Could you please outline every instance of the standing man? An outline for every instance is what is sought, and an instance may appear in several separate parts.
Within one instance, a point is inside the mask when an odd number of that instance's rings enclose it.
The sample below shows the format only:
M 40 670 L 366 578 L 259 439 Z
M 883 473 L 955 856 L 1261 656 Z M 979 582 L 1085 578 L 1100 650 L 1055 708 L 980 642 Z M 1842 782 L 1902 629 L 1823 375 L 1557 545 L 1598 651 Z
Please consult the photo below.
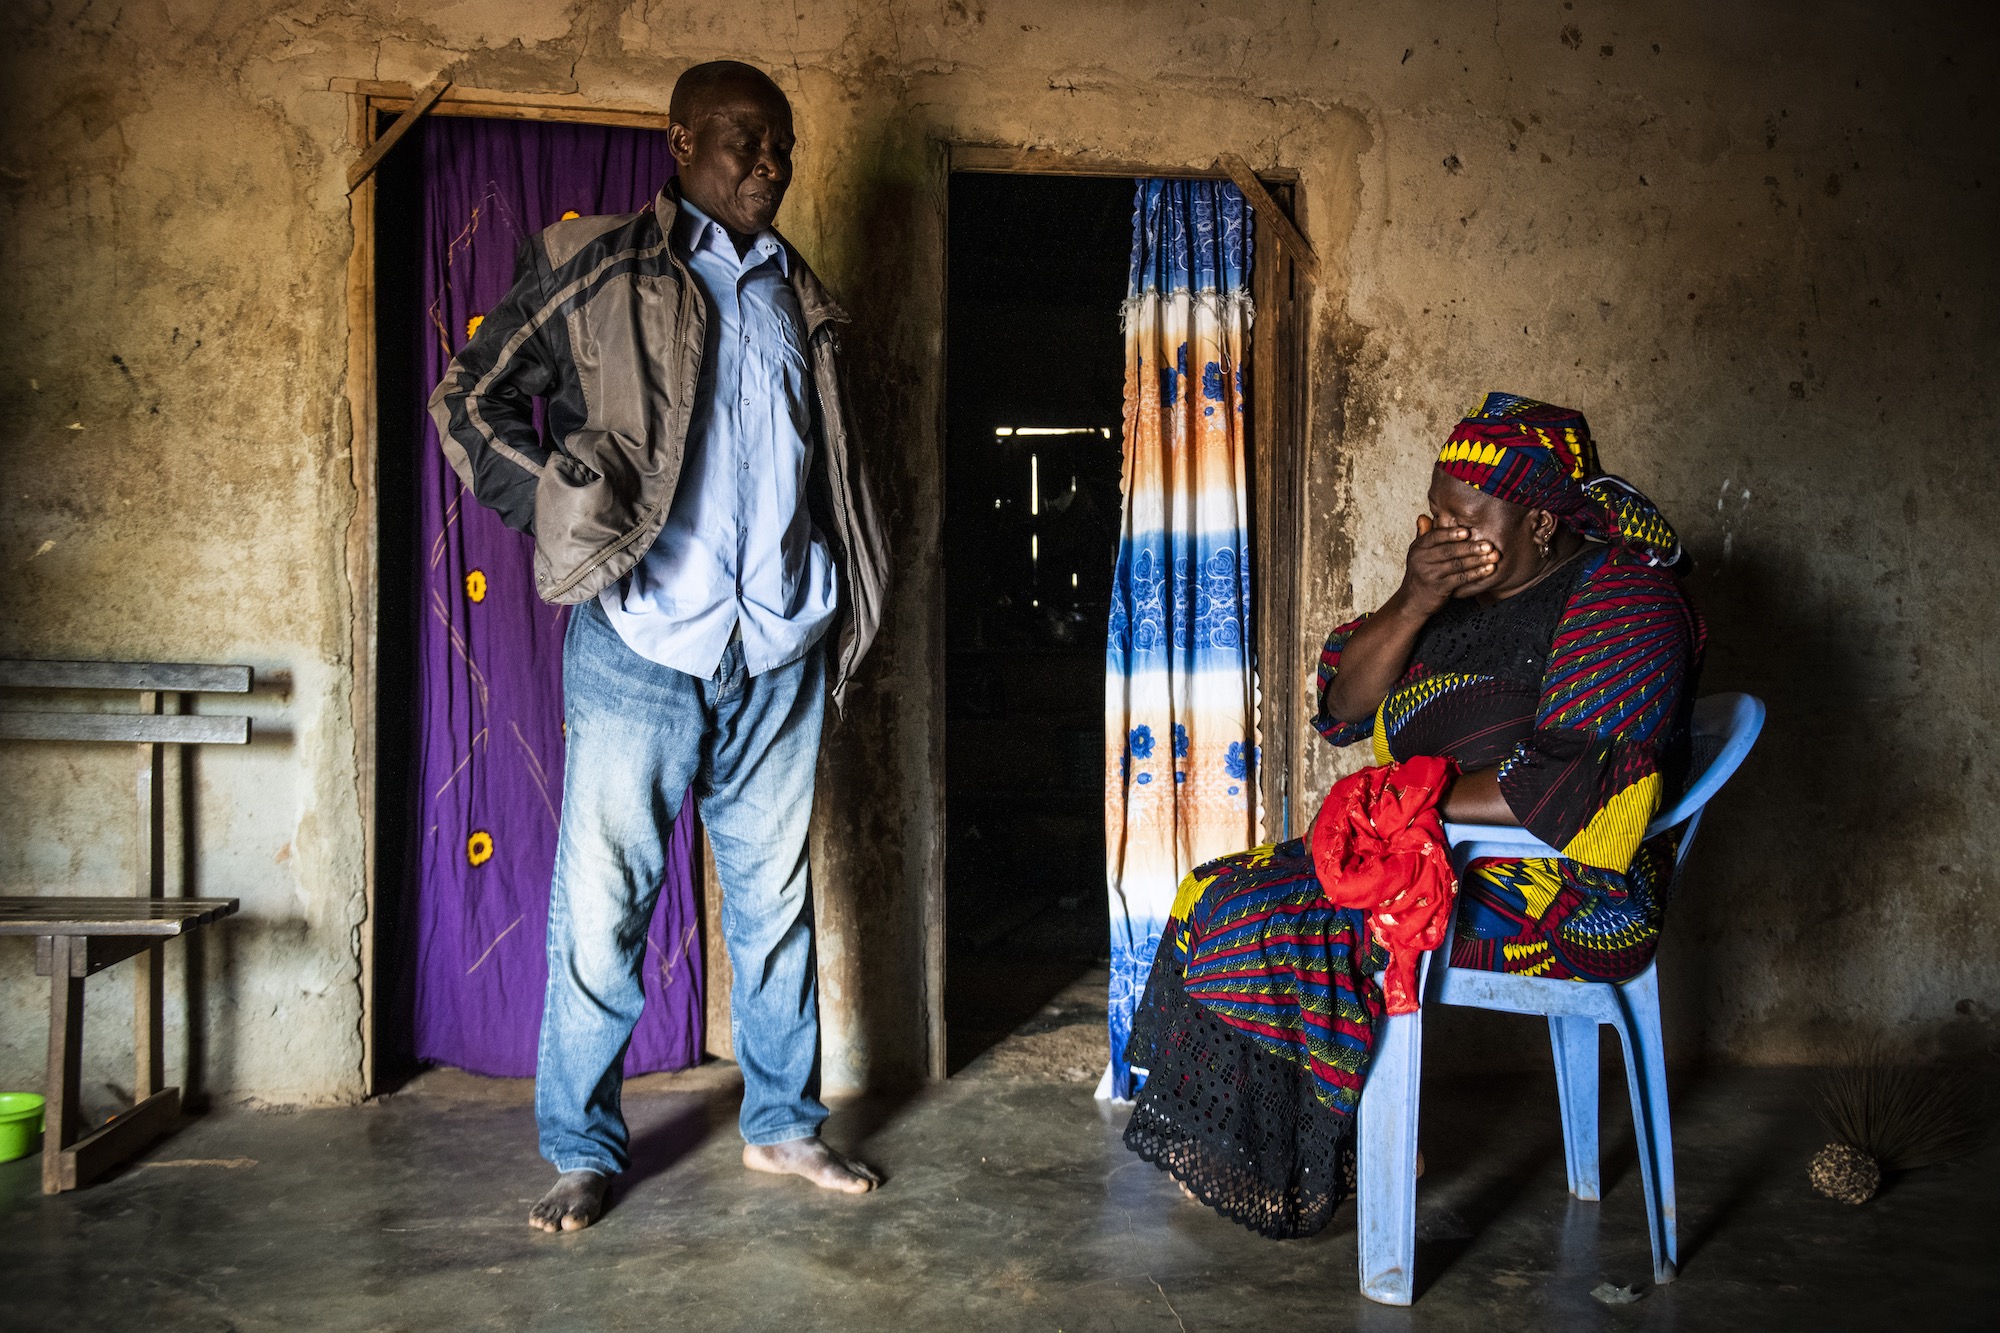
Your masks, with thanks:
M 642 1006 L 640 967 L 680 800 L 692 782 L 725 895 L 721 923 L 733 965 L 732 1036 L 745 1087 L 740 1119 L 745 1166 L 853 1194 L 873 1189 L 880 1177 L 820 1140 L 819 1041 L 807 841 L 825 697 L 840 701 L 878 626 L 887 570 L 885 540 L 858 466 L 841 396 L 833 324 L 846 320 L 796 251 L 771 228 L 792 176 L 791 106 L 770 78 L 747 64 L 717 61 L 687 70 L 673 88 L 668 136 L 679 173 L 640 214 L 563 220 L 525 245 L 516 284 L 449 368 L 429 404 L 450 463 L 478 500 L 535 537 L 537 590 L 547 602 L 574 605 L 564 650 L 565 786 L 547 929 L 549 971 L 535 1094 L 541 1151 L 561 1175 L 529 1216 L 540 1230 L 580 1230 L 600 1216 L 609 1178 L 629 1164 L 621 1101 L 623 1057 Z M 531 398 L 545 398 L 547 435 L 534 428 Z

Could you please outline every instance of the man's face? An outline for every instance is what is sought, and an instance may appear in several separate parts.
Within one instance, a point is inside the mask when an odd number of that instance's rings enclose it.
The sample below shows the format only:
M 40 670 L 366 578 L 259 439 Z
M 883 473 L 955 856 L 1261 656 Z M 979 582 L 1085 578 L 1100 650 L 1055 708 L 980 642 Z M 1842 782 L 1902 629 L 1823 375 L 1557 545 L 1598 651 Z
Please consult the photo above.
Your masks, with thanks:
M 677 162 L 683 195 L 691 202 L 738 237 L 751 237 L 772 225 L 791 180 L 794 139 L 791 112 L 784 98 L 769 90 L 724 91 L 706 108 L 693 114 L 694 125 L 673 124 L 669 131 L 669 146 Z

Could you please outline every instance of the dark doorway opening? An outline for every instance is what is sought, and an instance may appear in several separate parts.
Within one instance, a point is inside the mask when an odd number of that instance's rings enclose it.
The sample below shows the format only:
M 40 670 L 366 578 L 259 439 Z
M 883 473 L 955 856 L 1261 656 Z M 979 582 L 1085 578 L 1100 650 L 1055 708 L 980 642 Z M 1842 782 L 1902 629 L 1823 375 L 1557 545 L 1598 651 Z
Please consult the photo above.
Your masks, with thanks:
M 422 612 L 417 574 L 422 558 L 417 499 L 419 451 L 431 446 L 419 428 L 419 414 L 432 386 L 422 382 L 422 159 L 419 140 L 411 139 L 384 157 L 376 172 L 374 225 L 377 427 L 377 525 L 376 862 L 374 1052 L 374 1091 L 392 1092 L 420 1070 L 410 1018 L 414 1005 L 413 941 L 403 927 L 412 889 L 417 753 L 416 680 L 419 674 L 416 625 Z M 374 129 L 379 137 L 396 117 L 377 112 Z
M 1109 597 L 1120 532 L 1124 350 L 1119 318 L 1129 267 L 1134 183 L 1126 178 L 957 173 L 950 176 L 944 553 L 946 602 L 946 1065 L 952 1073 L 1028 1021 L 1053 997 L 1106 960 L 1108 943 L 1104 834 L 1104 678 Z

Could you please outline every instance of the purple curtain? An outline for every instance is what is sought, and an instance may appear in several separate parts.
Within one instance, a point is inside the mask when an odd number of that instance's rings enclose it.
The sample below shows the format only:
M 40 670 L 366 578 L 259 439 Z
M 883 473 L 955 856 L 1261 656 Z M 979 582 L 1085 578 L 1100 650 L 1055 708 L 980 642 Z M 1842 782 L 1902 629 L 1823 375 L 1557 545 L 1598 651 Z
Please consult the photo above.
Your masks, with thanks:
M 531 542 L 474 501 L 444 460 L 427 417 L 417 481 L 421 520 L 418 578 L 417 782 L 414 835 L 414 1038 L 417 1057 L 499 1077 L 533 1074 L 546 978 L 546 919 L 563 777 L 561 655 L 568 610 L 542 604 L 533 590 Z M 663 134 L 654 131 L 534 122 L 432 117 L 423 127 L 423 387 L 434 386 L 486 311 L 508 291 L 522 240 L 564 217 L 634 211 L 646 205 L 674 169 Z M 627 1074 L 689 1067 L 702 1051 L 703 953 L 692 883 L 693 802 L 689 801 L 673 833 L 665 885 L 648 936 L 644 975 L 646 1006 L 624 1063 Z

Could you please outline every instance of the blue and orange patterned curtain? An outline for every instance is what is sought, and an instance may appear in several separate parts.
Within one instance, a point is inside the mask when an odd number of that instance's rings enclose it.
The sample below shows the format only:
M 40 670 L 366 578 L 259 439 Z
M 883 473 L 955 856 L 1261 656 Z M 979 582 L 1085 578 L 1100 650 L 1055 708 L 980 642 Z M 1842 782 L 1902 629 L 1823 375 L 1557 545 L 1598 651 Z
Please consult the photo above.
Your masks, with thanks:
M 1106 847 L 1111 926 L 1110 1067 L 1100 1095 L 1129 1098 L 1134 1079 L 1122 1056 L 1133 1016 L 1181 878 L 1199 862 L 1255 844 L 1262 823 L 1257 780 L 1256 681 L 1251 623 L 1249 499 L 1243 369 L 1249 348 L 1252 215 L 1237 187 L 1226 182 L 1153 179 L 1138 182 L 1127 304 L 1122 533 L 1110 612 L 1106 689 Z

